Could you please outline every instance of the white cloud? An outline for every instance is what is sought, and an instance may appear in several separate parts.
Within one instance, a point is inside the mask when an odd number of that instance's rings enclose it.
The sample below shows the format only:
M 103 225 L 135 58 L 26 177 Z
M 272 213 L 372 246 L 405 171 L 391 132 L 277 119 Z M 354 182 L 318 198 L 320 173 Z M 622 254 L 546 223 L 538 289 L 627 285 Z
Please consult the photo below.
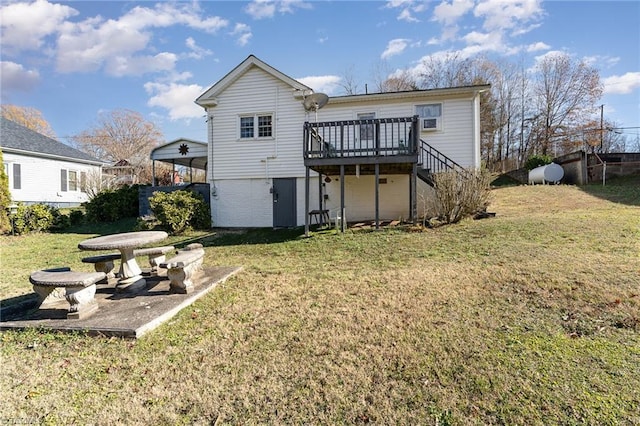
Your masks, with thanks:
M 2 88 L 3 96 L 8 92 L 16 90 L 27 91 L 31 89 L 39 81 L 40 77 L 37 70 L 27 70 L 20 64 L 8 61 L 0 61 L 0 87 Z
M 443 24 L 446 26 L 450 26 L 454 24 L 463 16 L 473 8 L 474 4 L 473 0 L 454 0 L 450 2 L 442 1 L 439 5 L 434 8 L 433 19 L 434 20 Z
M 640 72 L 629 72 L 619 76 L 611 76 L 603 79 L 604 89 L 604 94 L 629 94 L 640 88 Z
M 119 56 L 111 57 L 105 64 L 105 72 L 110 75 L 118 77 L 126 75 L 142 75 L 149 72 L 170 71 L 174 69 L 178 58 L 174 53 L 163 52 L 153 56 L 142 55 L 140 56 Z
M 152 96 L 147 103 L 148 106 L 162 108 L 168 111 L 171 120 L 189 119 L 201 117 L 204 110 L 193 102 L 204 91 L 203 87 L 196 84 L 186 85 L 188 84 L 180 84 L 173 82 L 169 83 L 149 82 L 144 85 L 145 90 Z
M 483 28 L 489 31 L 503 30 L 515 28 L 522 28 L 522 24 L 540 18 L 543 12 L 540 1 L 538 0 L 488 0 L 480 3 L 474 8 L 474 16 L 484 18 Z
M 237 23 L 234 28 L 230 33 L 232 35 L 237 37 L 237 44 L 244 47 L 248 43 L 252 36 L 251 28 L 247 25 L 242 23 Z
M 115 76 L 138 75 L 144 72 L 153 72 L 171 70 L 175 65 L 177 58 L 175 54 L 165 52 L 153 56 L 142 53 L 149 50 L 153 34 L 151 30 L 155 28 L 182 25 L 212 33 L 228 25 L 227 21 L 218 17 L 201 17 L 196 4 L 160 3 L 151 8 L 137 6 L 118 19 L 105 20 L 99 16 L 87 19 L 78 23 L 66 22 L 59 28 L 57 70 L 64 73 L 96 71 L 102 68 L 108 73 Z M 147 66 L 142 65 L 146 62 Z
M 188 37 L 185 41 L 185 45 L 192 51 L 187 54 L 187 56 L 193 59 L 202 59 L 203 57 L 211 55 L 213 52 L 207 49 L 201 47 L 197 45 L 195 40 L 191 37 Z
M 399 15 L 398 15 L 397 19 L 400 20 L 408 22 L 419 22 L 419 19 L 415 18 L 412 14 L 410 9 L 408 7 L 407 9 L 403 9 Z
M 311 76 L 300 78 L 296 78 L 296 80 L 307 86 L 312 88 L 316 92 L 321 92 L 330 95 L 336 93 L 339 89 L 339 84 L 342 79 L 341 77 L 332 75 L 328 75 L 324 76 Z
M 313 7 L 310 3 L 299 0 L 282 0 L 278 1 L 270 0 L 254 0 L 245 7 L 245 12 L 250 15 L 253 19 L 258 20 L 267 18 L 271 18 L 277 13 L 283 14 L 288 13 L 294 13 L 295 9 L 310 9 Z
M 248 14 L 254 19 L 259 20 L 259 19 L 270 18 L 274 16 L 276 9 L 276 5 L 274 1 L 268 0 L 254 0 L 246 6 L 245 11 Z
M 420 22 L 420 20 L 413 15 L 427 10 L 425 4 L 421 2 L 417 2 L 413 0 L 391 0 L 386 3 L 385 8 L 396 9 L 400 9 L 400 13 L 397 17 L 398 20 L 409 22 Z
M 17 52 L 23 50 L 38 49 L 43 45 L 45 37 L 57 33 L 59 27 L 67 18 L 77 15 L 78 11 L 68 6 L 50 3 L 45 0 L 38 0 L 31 3 L 10 3 L 0 8 L 0 37 L 2 41 L 3 50 L 8 49 L 9 52 Z
M 587 64 L 591 66 L 602 68 L 608 68 L 613 66 L 620 62 L 620 57 L 615 57 L 596 55 L 594 56 L 589 56 L 583 57 L 583 61 Z
M 401 54 L 405 50 L 408 45 L 410 41 L 409 39 L 394 39 L 389 41 L 386 49 L 381 55 L 381 59 L 387 59 L 393 56 Z
M 551 47 L 545 43 L 541 42 L 537 42 L 526 46 L 526 51 L 529 52 L 534 52 L 546 50 L 550 49 Z

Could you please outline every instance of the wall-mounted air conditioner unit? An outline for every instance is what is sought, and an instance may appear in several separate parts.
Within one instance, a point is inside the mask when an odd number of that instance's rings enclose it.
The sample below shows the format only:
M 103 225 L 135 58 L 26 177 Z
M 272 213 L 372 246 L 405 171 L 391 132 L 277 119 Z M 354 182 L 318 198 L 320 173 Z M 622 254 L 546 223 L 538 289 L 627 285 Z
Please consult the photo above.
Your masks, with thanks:
M 440 128 L 440 120 L 437 118 L 422 118 L 421 121 L 421 129 L 424 131 L 430 131 L 439 130 Z

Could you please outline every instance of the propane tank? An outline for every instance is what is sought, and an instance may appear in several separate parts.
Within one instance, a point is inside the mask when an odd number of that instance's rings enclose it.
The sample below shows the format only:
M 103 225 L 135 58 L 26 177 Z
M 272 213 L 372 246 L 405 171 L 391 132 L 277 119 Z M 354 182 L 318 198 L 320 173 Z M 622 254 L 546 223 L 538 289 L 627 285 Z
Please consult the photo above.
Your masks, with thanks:
M 528 177 L 529 184 L 538 184 L 551 183 L 558 184 L 564 175 L 564 171 L 562 167 L 555 163 L 551 163 L 546 165 L 538 167 L 530 171 Z

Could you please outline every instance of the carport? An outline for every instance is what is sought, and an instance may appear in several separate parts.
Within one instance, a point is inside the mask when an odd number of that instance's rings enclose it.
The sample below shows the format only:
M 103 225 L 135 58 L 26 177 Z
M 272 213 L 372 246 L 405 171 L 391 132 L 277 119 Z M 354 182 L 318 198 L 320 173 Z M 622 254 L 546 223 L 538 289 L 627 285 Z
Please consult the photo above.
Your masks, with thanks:
M 153 175 L 152 186 L 141 186 L 139 189 L 139 216 L 145 216 L 151 214 L 149 203 L 149 199 L 156 191 L 169 192 L 180 190 L 190 190 L 201 194 L 208 205 L 210 202 L 210 192 L 209 185 L 206 181 L 207 157 L 207 143 L 183 138 L 158 146 L 152 150 L 150 156 L 152 163 L 152 173 Z M 174 176 L 176 171 L 176 166 L 189 167 L 190 179 L 191 183 L 187 185 L 175 185 L 173 178 L 170 186 L 158 186 L 158 181 L 156 177 L 156 161 L 172 164 Z M 205 182 L 193 182 L 193 169 L 205 170 Z
M 176 165 L 180 166 L 189 167 L 190 181 L 193 182 L 193 169 L 207 170 L 207 143 L 183 138 L 181 138 L 159 146 L 152 150 L 150 156 L 152 163 L 153 186 L 157 185 L 155 162 L 159 161 L 172 164 L 174 175 L 176 170 Z

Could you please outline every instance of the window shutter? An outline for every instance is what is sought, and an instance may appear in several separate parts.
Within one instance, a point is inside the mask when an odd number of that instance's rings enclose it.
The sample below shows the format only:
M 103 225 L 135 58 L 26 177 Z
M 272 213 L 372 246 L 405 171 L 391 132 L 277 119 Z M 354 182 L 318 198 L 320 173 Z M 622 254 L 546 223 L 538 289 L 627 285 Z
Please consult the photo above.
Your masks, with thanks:
M 21 189 L 21 165 L 17 163 L 13 163 L 13 188 L 16 189 Z
M 67 170 L 65 169 L 61 169 L 61 191 L 66 192 L 67 190 Z

